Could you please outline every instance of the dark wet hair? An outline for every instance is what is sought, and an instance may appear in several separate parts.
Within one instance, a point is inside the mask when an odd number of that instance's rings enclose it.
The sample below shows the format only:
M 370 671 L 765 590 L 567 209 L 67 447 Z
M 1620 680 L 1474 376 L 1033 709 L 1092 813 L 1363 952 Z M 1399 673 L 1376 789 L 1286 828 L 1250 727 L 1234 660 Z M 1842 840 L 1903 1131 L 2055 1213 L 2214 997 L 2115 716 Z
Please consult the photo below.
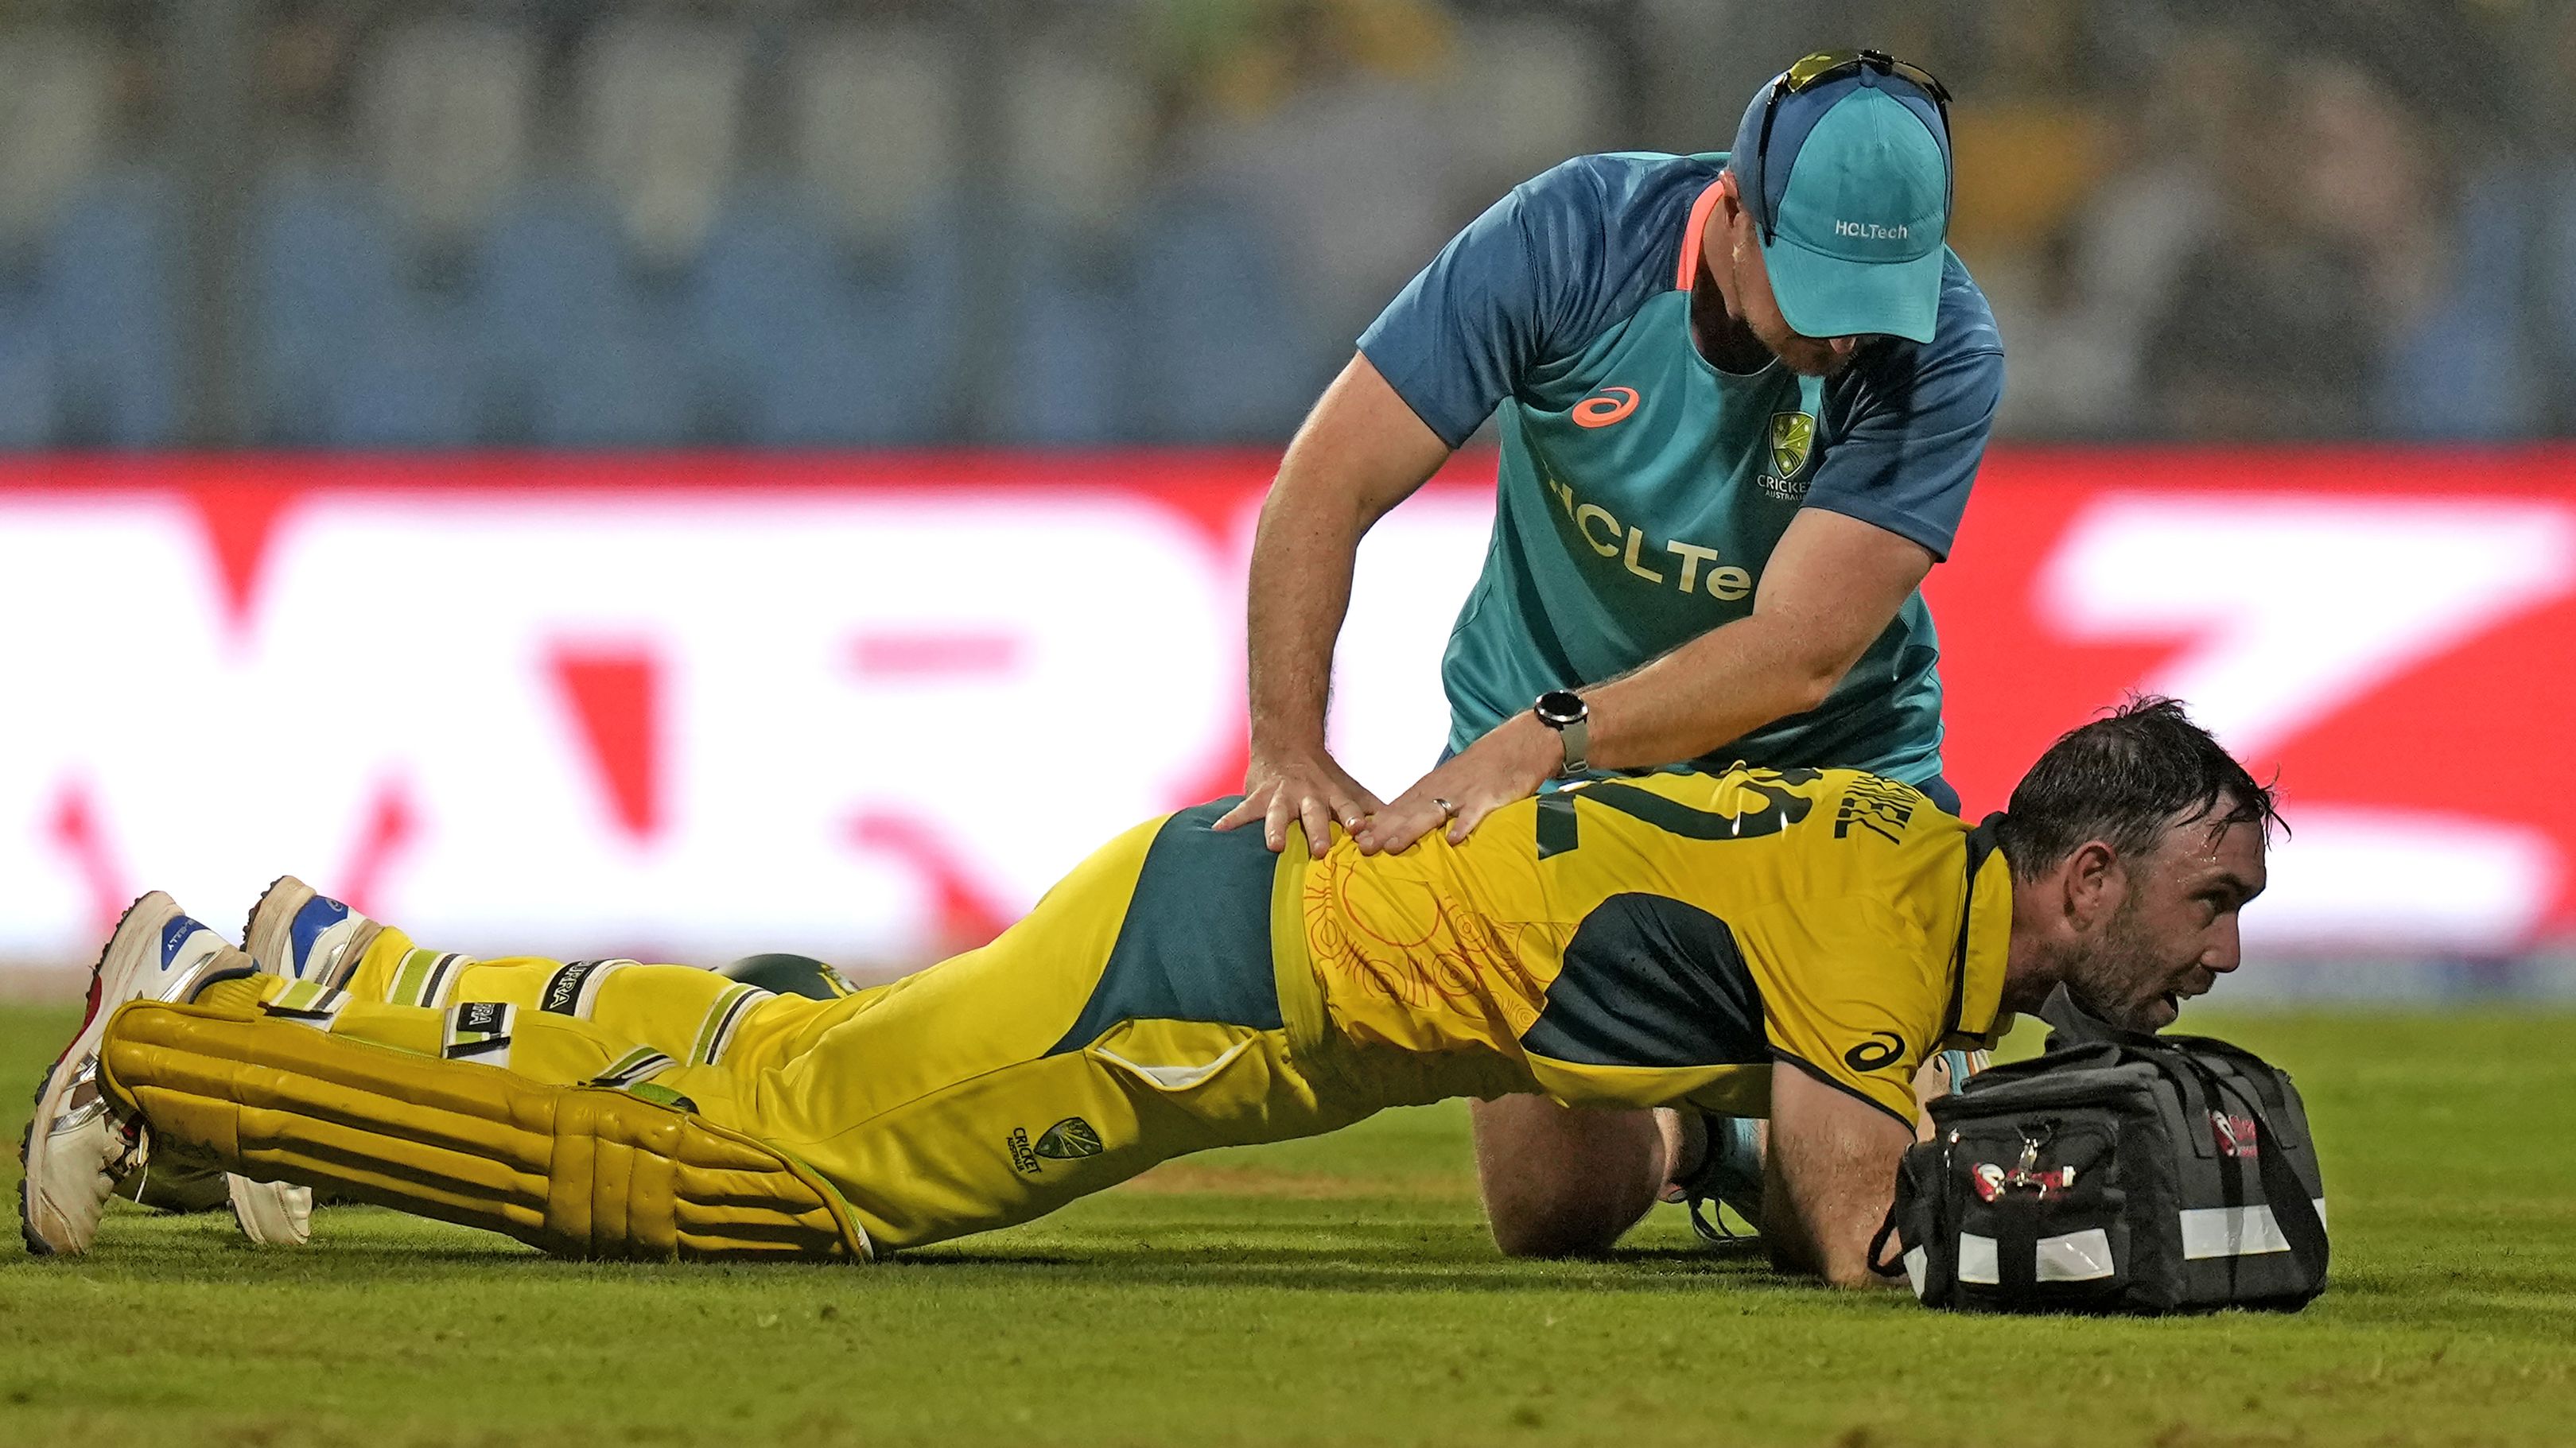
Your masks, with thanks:
M 2179 701 L 2161 696 L 2133 696 L 2127 703 L 2061 736 L 2021 778 L 1996 826 L 1998 843 L 2017 878 L 2030 881 L 2045 873 L 2090 840 L 2103 840 L 2125 857 L 2148 854 L 2173 824 L 2204 820 L 2217 827 L 2239 823 L 2284 827 L 2271 788 L 2259 782 L 2206 731 L 2190 719 Z

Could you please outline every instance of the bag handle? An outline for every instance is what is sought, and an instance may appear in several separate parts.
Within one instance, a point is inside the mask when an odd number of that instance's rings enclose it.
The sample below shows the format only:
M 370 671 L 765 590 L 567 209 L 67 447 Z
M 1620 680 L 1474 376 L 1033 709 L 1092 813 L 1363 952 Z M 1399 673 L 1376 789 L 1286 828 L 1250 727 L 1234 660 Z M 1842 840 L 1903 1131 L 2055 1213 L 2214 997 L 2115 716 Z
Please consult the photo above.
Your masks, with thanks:
M 2177 1036 L 2163 1039 L 2167 1049 L 2177 1048 L 2222 1058 L 2239 1067 L 2238 1078 L 2265 1104 L 2276 1110 L 2286 1111 L 2288 1103 L 2280 1083 L 2282 1074 L 2266 1060 L 2243 1048 L 2216 1038 L 2200 1036 Z M 2294 1138 L 2283 1135 L 2279 1139 L 2295 1142 Z M 2272 1130 L 2267 1121 L 2265 1129 Z
M 1885 1255 L 1892 1239 L 1896 1239 L 1898 1230 L 1897 1212 L 1893 1202 L 1870 1242 L 1865 1262 L 1869 1270 L 1878 1276 L 1892 1278 L 1903 1275 L 1902 1252 L 1892 1256 Z
M 2257 1171 L 2277 1225 L 2295 1261 L 2322 1291 L 2326 1283 L 2331 1243 L 2314 1200 L 2282 1148 L 2282 1140 L 2255 1091 L 2240 1098 L 2257 1125 L 2258 1136 Z

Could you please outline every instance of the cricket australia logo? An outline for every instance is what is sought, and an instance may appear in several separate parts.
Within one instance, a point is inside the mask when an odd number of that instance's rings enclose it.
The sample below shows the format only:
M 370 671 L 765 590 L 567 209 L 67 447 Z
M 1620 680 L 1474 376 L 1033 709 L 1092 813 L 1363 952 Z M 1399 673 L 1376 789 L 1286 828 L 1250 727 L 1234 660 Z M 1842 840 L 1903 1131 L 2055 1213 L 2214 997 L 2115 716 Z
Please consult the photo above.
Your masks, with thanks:
M 1804 497 L 1809 483 L 1798 476 L 1811 458 L 1815 436 L 1816 420 L 1813 414 L 1801 412 L 1775 412 L 1771 417 L 1769 433 L 1770 459 L 1775 470 L 1759 478 L 1760 487 L 1771 496 L 1786 502 Z
M 1027 1175 L 1038 1175 L 1042 1170 L 1041 1158 L 1068 1162 L 1103 1154 L 1104 1146 L 1095 1129 L 1081 1117 L 1066 1117 L 1046 1129 L 1032 1144 L 1025 1127 L 1016 1127 L 1009 1133 L 1006 1144 L 1015 1169 Z
M 1054 1124 L 1039 1137 L 1034 1147 L 1035 1155 L 1058 1160 L 1072 1160 L 1100 1155 L 1104 1148 L 1096 1131 L 1081 1117 L 1068 1117 Z

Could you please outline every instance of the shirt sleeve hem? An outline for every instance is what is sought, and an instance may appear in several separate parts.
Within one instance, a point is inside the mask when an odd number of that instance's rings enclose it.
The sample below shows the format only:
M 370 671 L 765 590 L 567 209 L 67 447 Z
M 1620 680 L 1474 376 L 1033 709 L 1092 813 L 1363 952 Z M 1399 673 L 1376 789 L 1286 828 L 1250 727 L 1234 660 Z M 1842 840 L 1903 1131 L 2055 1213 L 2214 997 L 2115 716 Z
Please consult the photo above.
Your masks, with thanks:
M 1932 554 L 1936 562 L 1946 562 L 1955 541 L 1955 533 L 1930 520 L 1906 511 L 1878 506 L 1866 498 L 1833 496 L 1818 498 L 1811 494 L 1803 505 L 1855 519 L 1914 542 Z
M 1916 1122 L 1913 1117 L 1896 1111 L 1886 1104 L 1849 1083 L 1836 1078 L 1814 1064 L 1792 1053 L 1774 1046 L 1771 1052 L 1776 1061 L 1792 1064 L 1818 1082 L 1864 1103 L 1889 1116 L 1904 1126 L 1910 1134 L 1915 1130 Z
M 1408 389 L 1410 378 L 1399 379 L 1371 349 L 1371 339 L 1363 338 L 1357 349 L 1413 413 L 1452 451 L 1464 446 L 1484 420 L 1484 416 L 1477 417 L 1460 426 L 1452 419 L 1439 417 Z

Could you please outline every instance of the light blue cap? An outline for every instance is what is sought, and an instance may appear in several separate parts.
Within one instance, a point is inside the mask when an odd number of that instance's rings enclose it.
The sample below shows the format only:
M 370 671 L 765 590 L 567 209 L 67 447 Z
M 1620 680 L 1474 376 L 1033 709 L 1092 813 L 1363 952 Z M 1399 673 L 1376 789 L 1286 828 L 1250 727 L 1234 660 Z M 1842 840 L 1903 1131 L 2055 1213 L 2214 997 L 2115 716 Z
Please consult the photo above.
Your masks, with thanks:
M 1779 99 L 1766 151 L 1761 147 L 1762 119 L 1772 89 L 1766 85 L 1748 109 L 1729 162 L 1755 220 L 1760 249 L 1782 315 L 1792 329 L 1811 338 L 1884 333 L 1922 343 L 1933 339 L 1939 305 L 1951 192 L 1951 157 L 1940 113 L 1929 96 L 1903 78 L 1868 69 Z

